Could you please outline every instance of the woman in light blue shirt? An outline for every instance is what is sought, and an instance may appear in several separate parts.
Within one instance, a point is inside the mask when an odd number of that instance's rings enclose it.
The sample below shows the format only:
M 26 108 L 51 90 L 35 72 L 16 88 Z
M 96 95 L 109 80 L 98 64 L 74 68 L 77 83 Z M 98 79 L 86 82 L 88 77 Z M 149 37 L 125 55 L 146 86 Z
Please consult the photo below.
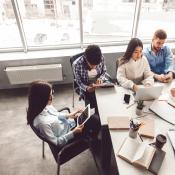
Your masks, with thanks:
M 68 141 L 72 139 L 77 135 L 88 135 L 88 131 L 94 131 L 95 135 L 98 131 L 96 130 L 100 127 L 99 123 L 96 118 L 92 116 L 86 124 L 85 128 L 84 125 L 76 126 L 75 120 L 74 120 L 77 116 L 77 114 L 82 110 L 78 110 L 69 114 L 57 111 L 52 104 L 53 94 L 52 86 L 48 83 L 44 81 L 36 81 L 31 84 L 31 86 L 29 92 L 28 101 L 27 122 L 35 127 L 39 131 L 41 135 L 50 141 L 54 144 L 60 146 L 64 146 Z M 91 121 L 94 120 L 93 122 Z

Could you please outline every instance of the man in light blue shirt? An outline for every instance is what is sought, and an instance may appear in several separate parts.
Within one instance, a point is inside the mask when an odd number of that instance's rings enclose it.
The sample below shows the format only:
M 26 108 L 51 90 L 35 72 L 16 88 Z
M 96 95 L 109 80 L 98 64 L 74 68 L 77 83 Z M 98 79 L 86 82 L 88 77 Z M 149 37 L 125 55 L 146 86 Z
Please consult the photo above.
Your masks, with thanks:
M 158 29 L 154 34 L 152 41 L 151 46 L 147 47 L 144 51 L 144 55 L 147 57 L 151 70 L 154 74 L 154 78 L 159 81 L 162 82 L 167 83 L 172 81 L 173 77 L 173 71 L 174 73 L 173 66 L 174 62 L 173 61 L 173 54 L 171 50 L 168 46 L 164 46 L 165 41 L 167 37 L 167 35 L 165 31 L 161 29 Z

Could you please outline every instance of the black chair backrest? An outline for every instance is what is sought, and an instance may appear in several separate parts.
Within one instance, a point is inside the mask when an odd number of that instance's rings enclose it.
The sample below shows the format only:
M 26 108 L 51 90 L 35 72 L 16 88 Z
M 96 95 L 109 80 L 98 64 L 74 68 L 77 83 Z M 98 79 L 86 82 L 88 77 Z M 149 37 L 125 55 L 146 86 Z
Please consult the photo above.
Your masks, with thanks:
M 62 149 L 58 147 L 51 142 L 44 138 L 35 127 L 31 124 L 30 125 L 31 128 L 37 136 L 43 141 L 47 143 L 48 143 L 48 144 L 50 148 L 54 158 L 57 163 L 57 156 L 59 152 L 59 151 Z
M 70 63 L 72 67 L 73 62 L 78 58 L 82 56 L 84 53 L 83 51 L 82 53 L 80 53 L 70 57 Z
M 81 53 L 80 53 L 70 57 L 70 62 L 72 68 L 72 66 L 73 62 L 84 54 L 84 52 L 83 52 Z M 73 70 L 74 69 L 72 69 L 74 81 L 73 80 L 74 86 L 74 88 L 77 94 L 80 95 L 80 90 L 78 85 L 75 80 L 75 76 Z

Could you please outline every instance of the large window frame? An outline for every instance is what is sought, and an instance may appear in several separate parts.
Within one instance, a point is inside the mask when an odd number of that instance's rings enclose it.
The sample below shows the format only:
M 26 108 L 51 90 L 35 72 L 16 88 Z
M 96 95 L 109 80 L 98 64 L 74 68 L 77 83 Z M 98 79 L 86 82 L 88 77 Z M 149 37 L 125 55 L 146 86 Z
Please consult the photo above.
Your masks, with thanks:
M 0 47 L 0 53 L 5 52 L 9 52 L 22 51 L 26 53 L 30 51 L 50 50 L 60 49 L 79 48 L 83 48 L 87 46 L 89 44 L 84 43 L 83 36 L 83 17 L 82 4 L 83 0 L 79 0 L 78 8 L 79 12 L 79 25 L 80 31 L 79 36 L 80 34 L 80 43 L 76 44 L 66 44 L 58 46 L 55 45 L 51 46 L 28 46 L 25 33 L 24 26 L 23 26 L 20 12 L 18 4 L 18 0 L 11 0 L 15 16 L 19 32 L 20 33 L 20 37 L 23 47 L 19 48 L 9 48 L 1 49 Z M 141 8 L 143 0 L 136 0 L 135 3 L 134 16 L 132 28 L 131 38 L 136 37 L 137 37 L 137 32 L 139 23 Z M 117 46 L 126 45 L 130 39 L 129 37 L 128 40 L 120 42 L 113 42 L 95 43 L 101 46 Z M 173 42 L 175 41 L 175 37 L 171 39 L 167 40 L 167 42 Z M 150 40 L 143 40 L 144 43 L 146 43 L 150 42 Z

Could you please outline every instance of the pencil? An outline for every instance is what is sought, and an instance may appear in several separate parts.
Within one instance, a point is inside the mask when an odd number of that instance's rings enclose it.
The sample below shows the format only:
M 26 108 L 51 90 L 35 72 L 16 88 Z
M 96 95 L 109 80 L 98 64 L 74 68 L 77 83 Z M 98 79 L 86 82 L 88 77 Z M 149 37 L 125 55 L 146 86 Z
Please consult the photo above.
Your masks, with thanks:
M 143 140 L 140 134 L 138 133 L 139 136 L 142 142 L 143 142 Z

